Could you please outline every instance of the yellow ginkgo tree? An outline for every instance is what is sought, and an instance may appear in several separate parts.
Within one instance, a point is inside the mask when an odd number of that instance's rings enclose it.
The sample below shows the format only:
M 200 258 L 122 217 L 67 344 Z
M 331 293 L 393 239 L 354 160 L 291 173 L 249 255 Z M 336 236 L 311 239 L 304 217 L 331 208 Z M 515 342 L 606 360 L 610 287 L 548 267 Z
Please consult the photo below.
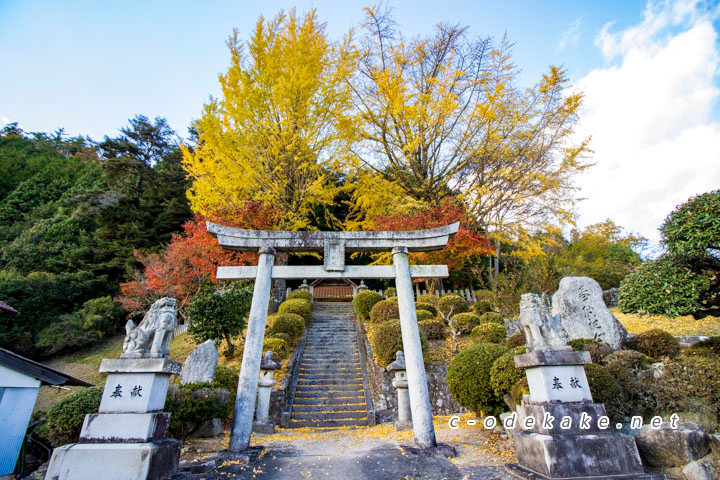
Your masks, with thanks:
M 245 45 L 239 41 L 237 30 L 228 41 L 232 62 L 227 72 L 219 76 L 222 92 L 220 98 L 213 99 L 206 105 L 202 117 L 193 125 L 199 135 L 196 149 L 183 148 L 183 164 L 193 183 L 187 194 L 194 212 L 206 215 L 229 210 L 248 202 L 261 202 L 272 207 L 279 218 L 276 228 L 294 230 L 310 228 L 309 213 L 314 205 L 331 204 L 336 194 L 334 184 L 328 181 L 328 174 L 342 169 L 348 151 L 346 139 L 338 125 L 347 120 L 345 114 L 351 105 L 349 84 L 346 80 L 353 68 L 355 57 L 349 46 L 349 37 L 340 43 L 330 43 L 324 32 L 324 24 L 319 23 L 314 11 L 300 17 L 293 11 L 278 14 L 271 22 L 261 17 L 249 42 Z

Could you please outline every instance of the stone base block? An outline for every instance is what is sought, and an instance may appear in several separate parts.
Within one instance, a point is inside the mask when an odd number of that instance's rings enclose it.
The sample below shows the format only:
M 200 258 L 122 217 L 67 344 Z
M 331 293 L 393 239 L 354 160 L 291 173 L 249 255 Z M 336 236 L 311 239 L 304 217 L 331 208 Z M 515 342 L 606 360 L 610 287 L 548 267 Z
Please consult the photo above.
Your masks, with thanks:
M 607 415 L 604 405 L 595 403 L 558 403 L 554 404 L 523 402 L 522 407 L 523 414 L 519 423 L 522 427 L 526 417 L 532 417 L 536 420 L 534 426 L 525 430 L 537 433 L 553 435 L 583 434 L 610 433 L 608 428 L 601 429 L 598 425 L 598 419 Z M 552 428 L 545 428 L 543 420 L 547 414 L 553 419 Z M 569 420 L 569 425 L 562 425 L 565 420 Z M 586 419 L 586 424 L 582 425 L 583 419 Z
M 621 475 L 609 477 L 605 476 L 598 476 L 568 477 L 564 477 L 563 480 L 640 480 L 666 480 L 665 476 L 661 474 L 649 473 L 641 473 L 643 474 Z M 505 471 L 514 478 L 522 479 L 541 480 L 552 480 L 552 477 L 543 476 L 526 469 L 516 464 L 505 464 Z
M 549 435 L 524 431 L 513 434 L 520 466 L 545 478 L 564 479 L 568 478 L 603 477 L 626 475 L 630 478 L 634 475 L 642 475 L 644 471 L 634 439 L 627 435 L 616 433 L 572 435 Z
M 412 422 L 408 420 L 397 420 L 394 424 L 394 429 L 398 431 L 407 431 L 412 429 L 413 427 Z
M 66 445 L 55 449 L 46 475 L 47 480 L 96 480 L 100 478 L 104 480 L 159 480 L 177 471 L 181 445 L 178 440 L 170 439 L 158 442 L 148 443 L 110 443 L 100 444 L 96 443 L 84 444 L 79 443 Z
M 222 420 L 218 418 L 213 418 L 202 425 L 196 432 L 191 435 L 191 438 L 212 438 L 217 437 L 222 434 L 223 429 Z
M 86 415 L 80 435 L 80 443 L 117 443 L 122 442 L 143 443 L 160 441 L 166 438 L 168 432 L 170 413 L 162 412 L 158 413 L 146 413 L 142 414 L 122 413 L 92 414 Z
M 253 433 L 266 434 L 275 434 L 275 427 L 274 423 L 264 422 L 254 422 L 252 429 Z

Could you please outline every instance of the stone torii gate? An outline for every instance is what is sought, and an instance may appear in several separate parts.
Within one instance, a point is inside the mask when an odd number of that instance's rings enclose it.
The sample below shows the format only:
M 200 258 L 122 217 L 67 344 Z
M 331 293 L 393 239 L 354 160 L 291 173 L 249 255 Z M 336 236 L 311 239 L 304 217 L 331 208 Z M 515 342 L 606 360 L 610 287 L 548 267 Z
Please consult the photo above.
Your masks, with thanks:
M 411 278 L 443 278 L 448 276 L 447 265 L 408 265 L 408 251 L 429 251 L 442 249 L 458 230 L 459 223 L 433 229 L 410 231 L 335 232 L 305 231 L 300 232 L 243 230 L 207 222 L 207 231 L 217 238 L 219 245 L 227 249 L 245 251 L 258 251 L 258 266 L 218 266 L 217 276 L 219 280 L 254 279 L 255 281 L 236 399 L 229 448 L 230 452 L 241 452 L 249 447 L 272 279 L 339 278 L 384 279 L 395 278 L 396 286 L 415 441 L 418 446 L 425 448 L 436 447 L 436 441 L 414 302 Z M 277 251 L 323 251 L 325 265 L 311 266 L 274 266 L 274 258 Z M 345 253 L 357 251 L 374 252 L 392 251 L 393 266 L 345 266 Z

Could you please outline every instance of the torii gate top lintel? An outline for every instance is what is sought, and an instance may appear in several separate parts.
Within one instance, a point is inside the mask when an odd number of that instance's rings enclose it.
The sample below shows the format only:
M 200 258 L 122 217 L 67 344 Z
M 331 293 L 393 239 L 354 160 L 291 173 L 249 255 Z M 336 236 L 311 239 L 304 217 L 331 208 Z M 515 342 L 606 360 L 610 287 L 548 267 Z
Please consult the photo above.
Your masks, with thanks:
M 217 238 L 220 245 L 228 249 L 244 251 L 255 251 L 264 246 L 269 246 L 278 251 L 325 251 L 335 245 L 342 244 L 345 251 L 387 251 L 400 246 L 405 247 L 410 251 L 429 251 L 442 249 L 457 232 L 459 227 L 459 222 L 433 229 L 406 231 L 305 231 L 253 230 L 239 229 L 206 222 L 208 232 Z

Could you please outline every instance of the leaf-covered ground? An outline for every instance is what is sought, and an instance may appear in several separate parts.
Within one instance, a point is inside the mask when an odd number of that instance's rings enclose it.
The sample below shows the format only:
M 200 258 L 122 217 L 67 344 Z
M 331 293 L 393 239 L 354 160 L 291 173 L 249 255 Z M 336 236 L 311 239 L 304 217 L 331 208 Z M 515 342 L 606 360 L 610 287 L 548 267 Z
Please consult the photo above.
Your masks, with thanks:
M 675 336 L 716 336 L 720 335 L 720 317 L 708 316 L 701 319 L 696 319 L 690 315 L 686 316 L 674 317 L 644 315 L 624 314 L 620 311 L 618 307 L 609 309 L 630 333 L 636 334 L 651 329 L 662 329 Z

